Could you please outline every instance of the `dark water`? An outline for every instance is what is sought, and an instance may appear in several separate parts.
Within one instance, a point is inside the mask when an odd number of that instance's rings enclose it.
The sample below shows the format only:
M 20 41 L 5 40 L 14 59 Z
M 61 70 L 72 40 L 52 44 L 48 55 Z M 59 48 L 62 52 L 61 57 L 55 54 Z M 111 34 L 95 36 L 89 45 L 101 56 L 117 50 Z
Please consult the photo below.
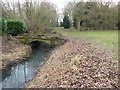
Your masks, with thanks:
M 34 77 L 36 72 L 38 68 L 44 64 L 45 60 L 45 59 L 48 55 L 49 52 L 48 49 L 42 49 L 44 48 L 40 49 L 36 48 L 37 49 L 33 49 L 33 53 L 32 53 L 31 57 L 30 57 L 25 61 L 15 66 L 14 66 L 10 69 L 6 71 L 2 72 L 2 80 L 0 82 L 0 87 L 2 84 L 2 88 L 19 88 L 23 86 L 23 85 Z

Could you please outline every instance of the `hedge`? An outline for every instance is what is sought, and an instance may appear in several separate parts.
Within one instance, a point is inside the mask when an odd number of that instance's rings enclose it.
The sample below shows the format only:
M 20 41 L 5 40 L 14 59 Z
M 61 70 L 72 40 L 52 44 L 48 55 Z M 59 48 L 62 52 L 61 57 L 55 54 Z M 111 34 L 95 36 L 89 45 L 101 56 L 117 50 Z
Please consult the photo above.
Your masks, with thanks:
M 7 27 L 6 20 L 2 19 L 0 19 L 0 23 L 1 35 L 3 32 L 4 34 Z
M 25 24 L 22 20 L 18 20 L 6 19 L 0 19 L 0 25 L 2 22 L 2 33 L 7 33 L 8 34 L 15 35 L 25 32 Z

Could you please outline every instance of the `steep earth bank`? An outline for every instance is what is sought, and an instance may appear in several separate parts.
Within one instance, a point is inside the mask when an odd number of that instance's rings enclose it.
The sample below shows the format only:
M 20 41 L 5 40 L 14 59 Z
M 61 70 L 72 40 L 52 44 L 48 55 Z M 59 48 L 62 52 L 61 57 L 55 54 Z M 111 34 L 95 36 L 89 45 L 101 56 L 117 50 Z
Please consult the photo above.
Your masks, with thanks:
M 0 36 L 0 37 L 2 44 L 0 47 L 1 50 L 0 57 L 1 55 L 0 64 L 1 65 L 0 70 L 3 70 L 8 68 L 18 63 L 23 60 L 24 60 L 27 56 L 28 58 L 31 52 L 32 51 L 30 46 L 26 45 L 25 45 L 21 43 L 13 37 L 11 37 L 7 35 L 4 35 Z

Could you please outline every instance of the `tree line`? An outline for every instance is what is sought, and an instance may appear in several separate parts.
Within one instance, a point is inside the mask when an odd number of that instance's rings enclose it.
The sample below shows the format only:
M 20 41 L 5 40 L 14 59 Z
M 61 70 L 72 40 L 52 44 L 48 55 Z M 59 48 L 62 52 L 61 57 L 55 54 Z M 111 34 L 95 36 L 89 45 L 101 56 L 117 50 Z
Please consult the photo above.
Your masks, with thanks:
M 40 33 L 45 33 L 50 31 L 51 26 L 56 26 L 57 22 L 58 15 L 56 9 L 55 5 L 51 4 L 53 3 L 47 2 L 32 2 L 31 0 L 27 0 L 26 2 L 26 0 L 23 2 L 19 2 L 19 0 L 15 2 L 5 1 L 0 3 L 1 8 L 2 12 L 2 14 L 1 18 L 6 19 L 19 19 L 24 21 L 26 25 L 26 28 L 27 32 L 31 33 L 42 34 Z
M 95 2 L 87 1 L 89 2 L 84 2 L 78 1 L 80 2 L 69 2 L 65 8 L 64 11 L 63 15 L 64 14 L 63 22 L 61 22 L 61 26 L 65 27 L 66 28 L 72 27 L 72 26 L 76 28 L 76 29 L 80 31 L 85 30 L 114 30 L 118 29 L 118 4 L 117 4 L 113 2 L 101 2 L 97 1 Z M 66 26 L 67 25 L 69 26 Z

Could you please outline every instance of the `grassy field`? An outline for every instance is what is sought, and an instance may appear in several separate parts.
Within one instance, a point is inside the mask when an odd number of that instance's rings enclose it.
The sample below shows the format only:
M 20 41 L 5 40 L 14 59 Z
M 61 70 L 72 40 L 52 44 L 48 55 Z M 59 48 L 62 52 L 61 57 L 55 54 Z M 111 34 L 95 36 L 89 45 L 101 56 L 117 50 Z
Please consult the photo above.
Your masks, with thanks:
M 54 30 L 54 32 L 58 32 L 62 34 L 67 37 L 78 37 L 83 40 L 87 40 L 91 42 L 94 42 L 99 44 L 104 45 L 111 48 L 116 49 L 118 48 L 118 31 L 116 30 L 106 30 L 102 31 L 104 30 L 100 31 L 92 31 L 94 30 L 90 31 L 80 31 L 82 32 L 78 31 L 80 32 L 74 30 L 73 28 L 69 30 L 65 30 L 64 28 L 54 28 L 53 32 Z

